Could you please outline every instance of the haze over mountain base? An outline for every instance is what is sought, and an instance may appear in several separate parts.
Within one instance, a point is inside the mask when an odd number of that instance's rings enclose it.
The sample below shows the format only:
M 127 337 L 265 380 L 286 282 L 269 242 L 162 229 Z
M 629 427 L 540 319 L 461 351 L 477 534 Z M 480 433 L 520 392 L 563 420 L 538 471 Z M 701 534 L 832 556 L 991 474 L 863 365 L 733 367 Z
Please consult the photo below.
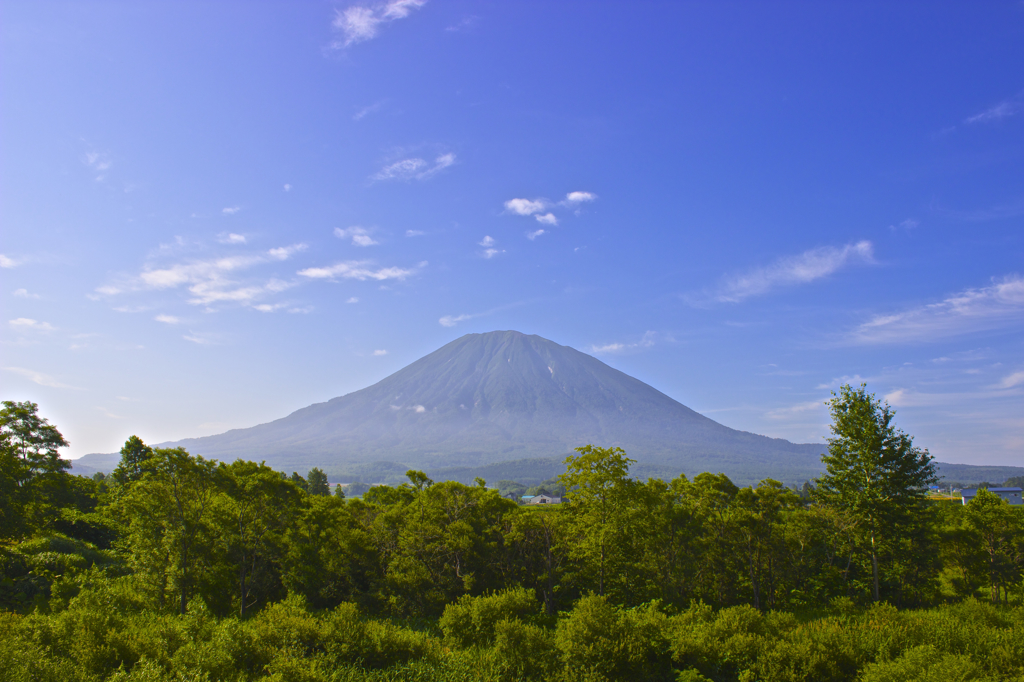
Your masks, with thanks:
M 539 481 L 561 473 L 563 458 L 580 445 L 618 446 L 637 462 L 633 475 L 667 478 L 709 471 L 724 473 L 741 485 L 770 477 L 790 484 L 819 476 L 824 444 L 799 444 L 732 429 L 699 414 L 648 385 L 609 366 L 591 356 L 542 338 L 513 331 L 497 331 L 463 336 L 367 388 L 301 409 L 273 422 L 212 436 L 159 444 L 164 447 L 184 447 L 193 453 L 223 461 L 242 459 L 261 461 L 278 470 L 305 472 L 314 466 L 322 469 L 334 480 L 395 481 L 409 468 L 423 469 L 438 478 Z M 75 471 L 108 470 L 118 461 L 112 455 L 88 455 L 76 461 Z

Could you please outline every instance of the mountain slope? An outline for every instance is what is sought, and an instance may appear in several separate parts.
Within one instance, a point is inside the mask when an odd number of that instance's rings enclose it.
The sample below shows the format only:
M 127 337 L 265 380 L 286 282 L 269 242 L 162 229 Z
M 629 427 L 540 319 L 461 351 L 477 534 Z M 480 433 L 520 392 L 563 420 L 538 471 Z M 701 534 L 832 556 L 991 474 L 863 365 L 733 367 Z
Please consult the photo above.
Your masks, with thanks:
M 667 466 L 690 474 L 705 470 L 722 471 L 745 481 L 770 475 L 787 481 L 808 477 L 820 470 L 821 446 L 801 445 L 731 429 L 697 413 L 642 382 L 608 366 L 593 357 L 536 336 L 507 331 L 463 336 L 368 388 L 299 410 L 281 419 L 250 428 L 175 443 L 207 457 L 264 460 L 275 468 L 302 471 L 313 465 L 335 474 L 351 471 L 354 466 L 382 460 L 429 470 L 450 467 L 473 467 L 515 459 L 562 457 L 584 443 L 621 447 L 640 462 Z

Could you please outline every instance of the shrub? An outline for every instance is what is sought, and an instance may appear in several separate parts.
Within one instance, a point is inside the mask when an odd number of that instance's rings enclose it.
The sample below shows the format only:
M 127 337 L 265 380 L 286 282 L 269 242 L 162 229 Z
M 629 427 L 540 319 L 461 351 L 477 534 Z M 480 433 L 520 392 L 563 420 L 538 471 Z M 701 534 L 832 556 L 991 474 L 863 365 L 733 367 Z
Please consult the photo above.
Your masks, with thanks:
M 512 588 L 492 594 L 476 597 L 465 595 L 456 602 L 447 605 L 438 623 L 447 640 L 454 645 L 463 648 L 478 645 L 491 645 L 494 641 L 496 624 L 501 621 L 511 619 L 527 619 L 539 615 L 540 605 L 533 590 L 521 588 Z

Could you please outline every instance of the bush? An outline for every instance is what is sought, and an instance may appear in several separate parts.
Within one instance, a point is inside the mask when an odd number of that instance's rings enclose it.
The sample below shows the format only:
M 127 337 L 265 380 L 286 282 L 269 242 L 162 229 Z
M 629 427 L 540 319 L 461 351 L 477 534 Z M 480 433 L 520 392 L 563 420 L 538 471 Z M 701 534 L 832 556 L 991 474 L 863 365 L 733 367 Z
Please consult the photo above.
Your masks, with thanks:
M 653 602 L 634 609 L 622 610 L 611 605 L 605 597 L 590 595 L 579 600 L 575 607 L 558 625 L 556 631 L 556 644 L 561 653 L 567 677 L 592 680 L 638 678 L 648 680 L 671 679 L 671 660 L 669 647 L 664 635 L 666 617 L 658 610 L 659 602 Z
M 533 590 L 521 588 L 512 588 L 489 595 L 475 597 L 467 595 L 461 597 L 458 601 L 447 605 L 438 623 L 448 642 L 461 648 L 493 644 L 495 637 L 495 626 L 503 620 L 528 619 L 539 615 L 540 605 Z

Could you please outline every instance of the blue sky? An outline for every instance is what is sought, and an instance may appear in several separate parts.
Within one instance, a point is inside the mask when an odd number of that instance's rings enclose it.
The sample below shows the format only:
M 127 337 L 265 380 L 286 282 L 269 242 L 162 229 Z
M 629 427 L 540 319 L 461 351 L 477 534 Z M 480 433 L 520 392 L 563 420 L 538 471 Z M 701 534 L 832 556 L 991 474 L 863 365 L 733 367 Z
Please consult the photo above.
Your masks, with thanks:
M 278 418 L 295 409 L 367 386 L 464 333 L 506 329 L 535 333 L 594 355 L 728 426 L 803 442 L 819 442 L 829 429 L 823 402 L 840 383 L 862 381 L 897 408 L 897 423 L 942 461 L 1021 465 L 1024 454 L 1024 3 L 831 3 L 359 2 L 7 2 L 3 5 L 0 116 L 0 282 L 3 398 L 35 401 L 72 443 L 68 456 L 115 451 L 133 432 L 150 442 L 216 433 Z

